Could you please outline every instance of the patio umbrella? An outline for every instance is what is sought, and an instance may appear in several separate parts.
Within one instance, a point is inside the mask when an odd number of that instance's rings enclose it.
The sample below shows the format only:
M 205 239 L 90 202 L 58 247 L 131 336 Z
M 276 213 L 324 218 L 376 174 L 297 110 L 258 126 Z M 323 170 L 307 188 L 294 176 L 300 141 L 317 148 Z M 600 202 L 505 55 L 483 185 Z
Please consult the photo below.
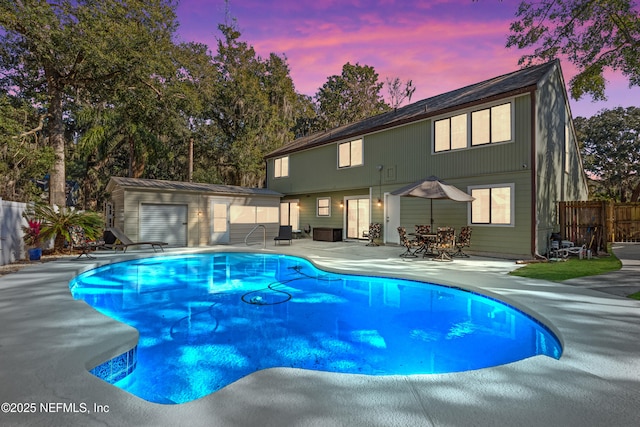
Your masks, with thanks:
M 418 197 L 427 199 L 431 199 L 431 227 L 433 230 L 433 199 L 446 199 L 463 202 L 469 202 L 475 200 L 473 197 L 453 186 L 445 183 L 435 176 L 434 176 L 415 182 L 392 192 L 391 194 L 394 195 L 414 197 Z

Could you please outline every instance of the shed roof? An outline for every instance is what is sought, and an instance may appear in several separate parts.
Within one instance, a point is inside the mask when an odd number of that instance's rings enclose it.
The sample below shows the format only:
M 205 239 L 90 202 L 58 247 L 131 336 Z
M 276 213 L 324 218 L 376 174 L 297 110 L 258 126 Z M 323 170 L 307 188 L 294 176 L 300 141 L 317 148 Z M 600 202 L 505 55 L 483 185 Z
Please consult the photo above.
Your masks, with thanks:
M 228 195 L 251 196 L 263 196 L 282 197 L 281 193 L 269 189 L 261 188 L 254 188 L 226 185 L 161 180 L 118 177 L 111 177 L 110 181 L 107 187 L 107 191 L 112 191 L 116 185 L 124 188 L 146 190 L 171 191 L 193 192 L 202 193 Z
M 267 154 L 264 158 L 270 158 L 314 147 L 349 138 L 361 136 L 372 132 L 420 120 L 448 112 L 453 110 L 503 97 L 511 96 L 532 91 L 536 89 L 539 82 L 555 67 L 559 67 L 559 61 L 556 59 L 544 64 L 529 67 L 493 78 L 433 97 L 428 98 L 400 108 L 326 131 L 316 133 L 296 139 Z

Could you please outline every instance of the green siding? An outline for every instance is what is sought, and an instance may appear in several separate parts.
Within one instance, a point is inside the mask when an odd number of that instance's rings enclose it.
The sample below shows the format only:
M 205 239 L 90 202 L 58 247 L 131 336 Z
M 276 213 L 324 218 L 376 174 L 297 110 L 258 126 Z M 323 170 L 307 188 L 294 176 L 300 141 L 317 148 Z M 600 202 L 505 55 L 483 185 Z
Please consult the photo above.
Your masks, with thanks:
M 431 119 L 364 136 L 364 165 L 351 168 L 337 169 L 337 144 L 331 144 L 313 149 L 291 154 L 289 164 L 290 176 L 285 178 L 270 178 L 269 188 L 284 193 L 297 193 L 301 192 L 343 190 L 356 187 L 378 186 L 381 180 L 383 184 L 412 182 L 435 174 L 442 179 L 451 179 L 470 176 L 492 175 L 498 173 L 509 173 L 522 170 L 524 165 L 530 166 L 530 142 L 531 138 L 530 125 L 530 96 L 517 97 L 514 103 L 515 121 L 513 142 L 493 144 L 465 149 L 431 154 Z M 378 164 L 383 166 L 382 172 L 378 172 Z
M 283 198 L 283 201 L 294 199 L 298 199 L 299 209 L 299 225 L 302 230 L 307 224 L 314 228 L 319 227 L 344 228 L 344 212 L 345 208 L 340 206 L 344 201 L 344 197 L 355 196 L 369 196 L 369 188 L 362 188 L 345 191 L 324 192 L 295 195 L 291 195 Z M 316 202 L 318 197 L 331 197 L 331 216 L 327 217 L 318 217 L 316 213 Z M 373 222 L 380 222 L 382 218 L 382 208 L 372 207 Z M 376 197 L 374 194 L 374 203 Z
M 451 180 L 447 182 L 466 192 L 468 191 L 468 186 L 500 184 L 514 184 L 515 210 L 514 226 L 502 226 L 474 225 L 469 223 L 468 210 L 470 204 L 445 200 L 433 200 L 433 209 L 434 227 L 445 226 L 455 227 L 457 233 L 462 226 L 471 225 L 472 229 L 471 250 L 492 255 L 508 254 L 515 257 L 524 257 L 531 253 L 530 243 L 531 229 L 531 198 L 530 171 L 521 172 L 498 175 L 491 177 L 465 177 L 464 182 Z M 429 224 L 431 201 L 412 197 L 402 197 L 401 202 L 401 225 L 412 231 L 416 224 Z
M 269 178 L 269 188 L 301 200 L 300 225 L 344 227 L 344 214 L 339 205 L 346 195 L 372 195 L 371 220 L 386 225 L 384 207 L 378 207 L 374 201 L 386 192 L 391 192 L 407 184 L 434 175 L 465 191 L 471 186 L 486 186 L 496 184 L 514 185 L 514 226 L 473 226 L 471 251 L 519 258 L 531 256 L 533 252 L 546 250 L 546 246 L 541 244 L 555 224 L 555 205 L 557 201 L 586 198 L 586 187 L 571 123 L 566 117 L 567 98 L 558 66 L 541 80 L 536 91 L 505 99 L 513 102 L 512 141 L 438 153 L 432 153 L 432 120 L 445 116 L 430 118 L 363 136 L 364 164 L 358 167 L 338 170 L 337 165 L 337 142 L 293 153 L 289 156 L 289 177 L 279 179 Z M 433 200 L 434 225 L 460 227 L 469 225 L 468 204 L 442 200 Z M 416 198 L 401 198 L 400 224 L 410 230 L 417 224 L 429 224 L 430 201 Z M 332 218 L 318 218 L 315 214 L 316 196 L 332 196 Z M 571 130 L 569 134 L 573 147 L 569 154 L 570 169 L 564 172 L 564 140 L 566 119 Z M 485 108 L 493 103 L 448 113 L 449 116 Z M 268 163 L 268 170 L 273 171 L 273 158 Z M 532 149 L 532 137 L 536 137 L 535 150 Z M 532 206 L 534 187 L 536 206 Z

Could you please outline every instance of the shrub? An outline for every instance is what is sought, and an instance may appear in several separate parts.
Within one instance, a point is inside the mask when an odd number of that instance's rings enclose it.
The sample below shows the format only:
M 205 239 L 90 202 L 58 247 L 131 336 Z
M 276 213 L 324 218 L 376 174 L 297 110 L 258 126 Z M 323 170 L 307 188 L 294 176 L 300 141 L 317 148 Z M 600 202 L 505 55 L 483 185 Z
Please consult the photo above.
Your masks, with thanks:
M 73 208 L 59 208 L 55 206 L 37 203 L 33 205 L 24 212 L 25 218 L 40 222 L 39 240 L 43 242 L 54 238 L 54 250 L 59 251 L 64 249 L 65 241 L 70 241 L 69 226 L 79 226 L 83 228 L 87 239 L 92 240 L 97 240 L 101 238 L 104 223 L 102 217 L 99 213 L 91 211 L 80 211 Z

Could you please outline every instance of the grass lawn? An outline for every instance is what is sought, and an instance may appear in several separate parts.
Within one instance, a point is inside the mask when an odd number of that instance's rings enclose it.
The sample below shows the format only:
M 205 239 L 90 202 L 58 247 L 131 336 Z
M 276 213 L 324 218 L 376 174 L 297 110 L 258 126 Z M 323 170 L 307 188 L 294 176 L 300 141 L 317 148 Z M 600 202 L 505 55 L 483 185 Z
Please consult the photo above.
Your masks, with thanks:
M 553 281 L 562 281 L 574 278 L 600 274 L 621 269 L 622 264 L 614 254 L 610 251 L 608 256 L 601 256 L 597 258 L 587 259 L 580 259 L 577 257 L 571 257 L 563 262 L 549 262 L 528 264 L 510 273 L 511 275 Z
M 635 300 L 640 300 L 640 292 L 639 292 L 632 294 L 628 296 L 628 298 L 637 299 Z

